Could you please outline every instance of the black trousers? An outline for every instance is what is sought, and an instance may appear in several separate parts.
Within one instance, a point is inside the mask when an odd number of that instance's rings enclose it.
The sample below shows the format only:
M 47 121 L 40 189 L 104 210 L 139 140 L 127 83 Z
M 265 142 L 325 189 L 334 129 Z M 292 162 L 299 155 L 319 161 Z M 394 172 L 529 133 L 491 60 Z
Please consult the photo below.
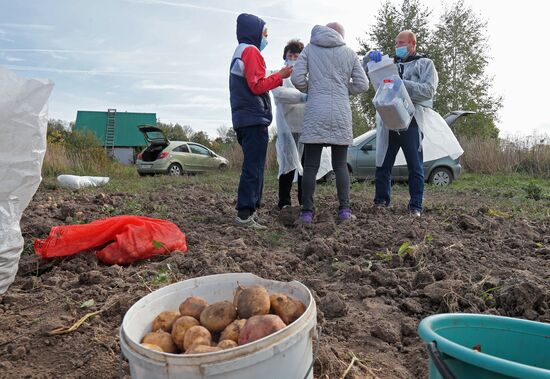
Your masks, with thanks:
M 284 206 L 288 206 L 292 205 L 291 196 L 291 191 L 296 170 L 291 171 L 279 177 L 279 199 L 278 206 L 281 210 Z M 302 202 L 302 176 L 298 174 L 298 181 L 297 179 L 298 187 L 298 201 L 301 206 Z

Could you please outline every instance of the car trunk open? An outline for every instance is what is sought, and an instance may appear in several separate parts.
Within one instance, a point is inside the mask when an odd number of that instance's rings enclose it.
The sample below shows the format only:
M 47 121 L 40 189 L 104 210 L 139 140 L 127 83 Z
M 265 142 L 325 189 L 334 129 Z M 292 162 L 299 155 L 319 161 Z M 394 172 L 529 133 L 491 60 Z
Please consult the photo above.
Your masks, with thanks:
M 155 126 L 147 125 L 141 125 L 137 127 L 144 135 L 145 140 L 149 145 L 142 153 L 141 160 L 147 162 L 152 162 L 157 160 L 162 151 L 169 145 L 169 141 L 164 134 L 161 129 Z

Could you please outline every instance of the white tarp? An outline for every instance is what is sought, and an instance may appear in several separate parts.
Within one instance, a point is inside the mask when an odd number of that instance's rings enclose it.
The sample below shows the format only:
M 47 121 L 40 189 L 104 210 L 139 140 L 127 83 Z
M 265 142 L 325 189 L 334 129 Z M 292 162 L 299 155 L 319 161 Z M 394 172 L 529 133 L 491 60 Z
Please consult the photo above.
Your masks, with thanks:
M 57 178 L 58 183 L 62 186 L 74 189 L 78 189 L 91 186 L 94 187 L 103 185 L 108 183 L 109 177 L 84 176 L 71 175 L 59 175 Z
M 419 125 L 422 125 L 423 138 L 422 143 L 423 157 L 423 161 L 426 162 L 442 158 L 448 156 L 452 159 L 456 159 L 461 156 L 464 152 L 451 129 L 442 117 L 438 113 L 431 109 L 420 106 L 416 107 L 415 117 Z M 406 161 L 401 148 L 396 157 L 395 165 L 406 165 Z
M 22 251 L 24 241 L 22 237 L 19 223 L 23 212 L 28 205 L 38 187 L 41 180 L 41 168 L 46 149 L 47 121 L 47 101 L 53 88 L 53 83 L 49 81 L 23 78 L 0 66 L 0 126 L 1 130 L 0 147 L 0 294 L 5 292 L 14 280 L 18 267 L 19 258 Z

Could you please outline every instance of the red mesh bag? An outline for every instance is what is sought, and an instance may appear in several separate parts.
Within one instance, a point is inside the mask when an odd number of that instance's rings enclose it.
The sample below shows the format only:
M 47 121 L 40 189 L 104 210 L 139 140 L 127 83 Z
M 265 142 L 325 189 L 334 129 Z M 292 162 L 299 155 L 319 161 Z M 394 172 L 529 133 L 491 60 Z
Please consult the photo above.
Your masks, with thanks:
M 98 220 L 88 224 L 59 226 L 52 227 L 48 236 L 45 240 L 35 239 L 34 244 L 35 252 L 43 258 L 49 258 L 73 255 L 84 250 L 96 250 L 97 258 L 107 264 L 117 264 L 122 265 L 149 258 L 158 254 L 171 254 L 175 249 L 184 253 L 187 249 L 185 236 L 176 225 L 168 221 L 139 216 L 117 216 L 109 218 Z

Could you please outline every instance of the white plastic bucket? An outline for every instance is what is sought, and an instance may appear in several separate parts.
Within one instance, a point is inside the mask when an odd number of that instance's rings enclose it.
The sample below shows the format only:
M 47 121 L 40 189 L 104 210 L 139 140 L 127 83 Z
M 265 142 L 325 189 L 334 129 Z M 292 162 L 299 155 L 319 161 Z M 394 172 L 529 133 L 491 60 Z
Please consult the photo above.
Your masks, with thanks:
M 379 86 L 383 83 L 384 79 L 387 79 L 394 75 L 398 75 L 397 67 L 392 59 L 388 55 L 384 55 L 381 61 L 378 62 L 370 61 L 367 63 L 368 71 L 368 76 L 373 85 L 375 90 L 378 90 Z
M 133 379 L 170 379 L 174 378 L 197 379 L 207 378 L 212 379 L 303 379 L 313 362 L 312 339 L 316 330 L 316 304 L 310 291 L 302 284 L 296 281 L 282 282 L 263 279 L 249 273 L 232 273 L 207 276 L 186 280 L 160 289 L 142 298 L 127 311 L 120 329 L 120 342 L 122 351 L 129 362 L 130 372 Z M 248 344 L 224 351 L 192 355 L 171 354 L 155 352 L 140 345 L 143 336 L 150 331 L 152 321 L 157 314 L 165 310 L 177 310 L 181 302 L 191 295 L 203 297 L 210 303 L 225 300 L 232 300 L 237 285 L 251 285 L 254 284 L 263 285 L 270 293 L 281 292 L 293 296 L 306 304 L 306 311 L 299 319 L 278 332 Z M 306 378 L 313 379 L 313 369 Z

